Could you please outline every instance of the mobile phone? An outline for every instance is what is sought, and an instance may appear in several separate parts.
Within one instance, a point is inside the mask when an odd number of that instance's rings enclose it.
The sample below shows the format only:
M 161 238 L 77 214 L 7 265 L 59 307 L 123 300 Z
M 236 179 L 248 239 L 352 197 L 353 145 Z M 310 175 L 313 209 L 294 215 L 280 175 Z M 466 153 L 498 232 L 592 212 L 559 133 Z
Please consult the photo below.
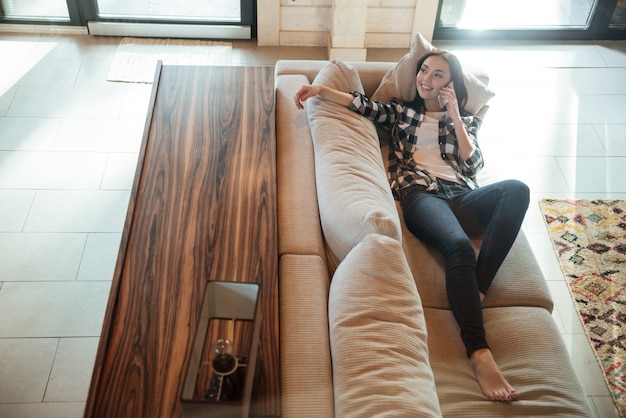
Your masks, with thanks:
M 444 109 L 446 106 L 448 102 L 448 99 L 446 98 L 442 98 L 440 94 L 438 97 L 438 99 L 439 105 L 441 109 Z M 445 87 L 449 86 L 454 89 L 452 81 L 450 81 L 450 83 Z
M 439 103 L 440 109 L 444 109 L 446 106 L 448 102 L 448 99 L 446 98 L 442 98 L 440 94 L 438 97 L 438 101 Z

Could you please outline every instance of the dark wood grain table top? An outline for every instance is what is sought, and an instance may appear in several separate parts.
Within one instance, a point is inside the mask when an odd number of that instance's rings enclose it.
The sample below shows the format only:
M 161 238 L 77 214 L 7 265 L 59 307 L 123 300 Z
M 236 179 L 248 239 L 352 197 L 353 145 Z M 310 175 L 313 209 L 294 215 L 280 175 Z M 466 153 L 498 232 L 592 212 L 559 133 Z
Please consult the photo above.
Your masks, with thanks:
M 181 394 L 207 280 L 238 281 L 260 283 L 263 318 L 259 356 L 263 366 L 252 407 L 252 415 L 280 416 L 276 198 L 273 67 L 224 67 L 162 66 L 157 70 L 145 132 L 107 309 L 85 412 L 86 417 L 120 418 L 125 417 L 175 418 L 181 415 Z

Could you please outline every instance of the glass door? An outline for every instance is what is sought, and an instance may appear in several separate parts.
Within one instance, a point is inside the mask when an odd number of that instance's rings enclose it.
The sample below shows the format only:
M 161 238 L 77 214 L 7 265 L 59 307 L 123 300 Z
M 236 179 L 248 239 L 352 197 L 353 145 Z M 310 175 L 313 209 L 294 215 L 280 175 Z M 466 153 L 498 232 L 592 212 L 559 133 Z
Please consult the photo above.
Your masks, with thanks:
M 626 39 L 624 35 L 626 32 L 626 0 L 618 0 L 617 3 L 612 11 L 608 25 L 608 27 L 603 31 L 604 35 L 603 39 Z
M 252 36 L 255 0 L 93 0 L 80 0 L 86 3 L 86 14 L 90 33 L 97 35 L 207 38 L 250 39 Z
M 43 24 L 87 26 L 92 35 L 198 38 L 248 39 L 255 37 L 256 0 L 0 0 L 0 23 L 31 24 Z
M 611 20 L 610 25 L 615 26 L 622 26 L 626 25 L 626 1 L 622 0 L 619 0 L 611 16 Z
M 562 39 L 574 40 L 595 39 L 625 39 L 626 0 L 535 0 L 513 1 L 489 0 L 439 0 L 439 10 L 434 35 L 434 39 L 466 39 L 470 38 L 491 39 L 535 39 L 539 40 Z

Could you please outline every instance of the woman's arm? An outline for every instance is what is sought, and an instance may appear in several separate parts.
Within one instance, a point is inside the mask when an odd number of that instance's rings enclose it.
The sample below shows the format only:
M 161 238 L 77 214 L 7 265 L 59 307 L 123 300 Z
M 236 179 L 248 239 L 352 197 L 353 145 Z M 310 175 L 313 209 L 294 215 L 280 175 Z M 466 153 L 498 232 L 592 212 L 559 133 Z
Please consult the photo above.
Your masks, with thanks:
M 476 140 L 476 135 L 478 127 L 478 123 L 474 117 L 465 117 L 460 121 L 454 122 L 454 133 L 456 140 L 455 158 L 458 158 L 457 161 L 462 172 L 469 177 L 474 177 L 484 165 L 482 152 Z M 472 145 L 467 148 L 467 141 Z M 460 130 L 457 126 L 461 126 Z
M 476 148 L 468 133 L 464 123 L 460 120 L 454 120 L 455 132 L 458 142 L 460 157 L 464 160 L 468 160 Z
M 458 142 L 460 157 L 464 160 L 468 160 L 476 147 L 469 135 L 460 115 L 460 110 L 457 101 L 456 93 L 451 82 L 449 85 L 441 89 L 441 96 L 447 99 L 446 110 L 448 112 L 448 116 L 452 119 L 455 127 L 455 132 Z
M 323 85 L 303 85 L 294 96 L 295 103 L 297 108 L 302 109 L 304 108 L 302 102 L 314 96 L 318 96 L 325 100 L 347 107 L 351 104 L 354 99 L 353 95 L 349 93 L 339 91 Z
M 336 90 L 327 86 L 319 85 L 303 85 L 294 96 L 295 105 L 300 109 L 304 109 L 303 102 L 311 97 L 318 96 L 324 100 L 338 104 L 359 114 L 366 117 L 379 125 L 389 125 L 394 123 L 398 109 L 395 107 L 402 107 L 397 103 L 393 103 L 388 105 L 378 102 L 372 101 L 361 93 L 348 93 Z

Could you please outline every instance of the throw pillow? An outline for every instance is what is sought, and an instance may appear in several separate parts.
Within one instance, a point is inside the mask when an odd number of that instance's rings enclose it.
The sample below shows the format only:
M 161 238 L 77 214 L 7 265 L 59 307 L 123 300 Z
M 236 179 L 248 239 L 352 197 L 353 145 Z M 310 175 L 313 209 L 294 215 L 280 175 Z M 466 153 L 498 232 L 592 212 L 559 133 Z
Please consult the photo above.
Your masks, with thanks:
M 331 272 L 362 239 L 372 233 L 384 234 L 401 241 L 401 229 L 399 217 L 388 182 L 379 147 L 379 140 L 373 123 L 369 120 L 343 106 L 314 97 L 307 101 L 307 110 L 315 154 L 316 183 L 321 224 L 329 255 L 329 263 Z M 322 84 L 346 92 L 363 90 L 357 71 L 351 66 L 340 61 L 331 61 L 325 65 L 314 80 L 314 84 Z
M 387 237 L 379 235 L 370 235 L 350 253 L 337 269 L 331 281 L 328 306 L 336 417 L 372 417 L 376 416 L 421 417 L 441 416 L 434 378 L 430 365 L 424 313 L 418 293 L 400 243 Z

